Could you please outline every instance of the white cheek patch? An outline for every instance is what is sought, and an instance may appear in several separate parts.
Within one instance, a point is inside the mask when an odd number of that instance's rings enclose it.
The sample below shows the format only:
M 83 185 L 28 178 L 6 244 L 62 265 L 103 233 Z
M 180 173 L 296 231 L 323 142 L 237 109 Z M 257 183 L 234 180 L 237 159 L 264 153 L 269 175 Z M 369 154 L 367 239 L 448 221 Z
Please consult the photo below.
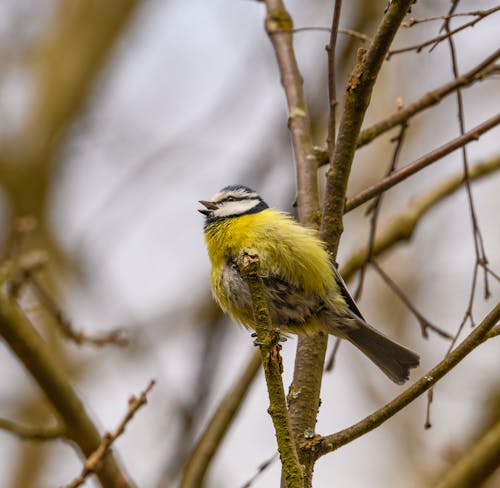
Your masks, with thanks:
M 245 213 L 259 205 L 260 201 L 255 199 L 255 200 L 228 201 L 221 204 L 219 208 L 213 212 L 214 217 L 225 217 L 233 215 L 240 215 Z

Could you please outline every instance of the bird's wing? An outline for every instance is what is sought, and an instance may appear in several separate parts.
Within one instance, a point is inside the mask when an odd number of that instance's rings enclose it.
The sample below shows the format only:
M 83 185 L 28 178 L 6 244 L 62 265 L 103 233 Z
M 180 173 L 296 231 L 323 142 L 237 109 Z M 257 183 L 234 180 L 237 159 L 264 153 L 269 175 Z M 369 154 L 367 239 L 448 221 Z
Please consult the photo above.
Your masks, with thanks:
M 354 299 L 351 295 L 342 277 L 335 264 L 333 262 L 332 267 L 334 272 L 335 278 L 340 290 L 341 294 L 346 302 L 348 306 L 350 311 L 355 315 L 364 321 L 365 320 L 360 311 Z

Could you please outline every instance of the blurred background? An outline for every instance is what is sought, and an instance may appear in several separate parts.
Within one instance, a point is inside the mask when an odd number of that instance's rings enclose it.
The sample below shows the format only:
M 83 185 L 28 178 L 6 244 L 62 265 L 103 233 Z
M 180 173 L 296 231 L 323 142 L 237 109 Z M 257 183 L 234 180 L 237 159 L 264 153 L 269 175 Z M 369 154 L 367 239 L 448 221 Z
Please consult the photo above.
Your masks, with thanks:
M 8 254 L 19 217 L 33 216 L 37 224 L 24 246 L 48 251 L 51 260 L 43 274 L 44 283 L 75 325 L 91 334 L 120 326 L 126 329 L 131 342 L 127 348 L 77 346 L 62 340 L 42 309 L 29 315 L 71 375 L 79 392 L 101 429 L 114 429 L 126 411 L 128 396 L 140 393 L 151 377 L 158 380 L 147 406 L 137 414 L 114 449 L 139 487 L 175 487 L 186 456 L 220 399 L 242 369 L 252 351 L 252 338 L 221 315 L 209 296 L 209 269 L 197 200 L 208 198 L 226 184 L 239 183 L 254 187 L 271 205 L 291 211 L 295 189 L 295 174 L 284 97 L 272 48 L 263 27 L 265 6 L 253 1 L 156 0 L 108 2 L 92 0 L 0 0 L 0 244 L 3 256 Z M 426 399 L 421 398 L 376 431 L 321 459 L 316 466 L 314 487 L 430 486 L 475 440 L 500 411 L 500 393 L 498 341 L 492 340 L 480 347 L 437 385 L 432 406 L 432 429 L 424 430 Z M 429 320 L 454 335 L 467 306 L 475 257 L 466 196 L 462 189 L 437 207 L 422 221 L 411 242 L 396 247 L 379 262 Z M 400 392 L 350 345 L 341 345 L 333 372 L 325 376 L 317 431 L 325 434 L 352 424 Z M 263 376 L 259 373 L 210 471 L 207 486 L 229 488 L 242 486 L 276 450 Z M 430 52 L 400 54 L 384 64 L 364 126 L 394 112 L 398 96 L 406 104 L 453 78 L 446 41 Z M 70 481 L 81 469 L 81 461 L 67 444 L 24 442 L 0 430 L 0 487 L 56 487 Z M 449 342 L 434 334 L 423 340 L 417 321 L 378 276 L 369 270 L 360 306 L 367 320 L 421 353 L 422 365 L 413 377 L 421 375 L 444 356 Z M 4 344 L 0 343 L 0 416 L 33 425 L 49 425 L 53 418 L 44 396 Z M 307 31 L 296 34 L 296 51 L 311 112 L 316 144 L 324 144 L 327 115 L 326 32 Z M 459 135 L 455 97 L 450 95 L 442 104 L 411 119 L 400 161 L 403 165 Z M 380 225 L 429 187 L 462 169 L 458 150 L 389 192 L 383 202 Z M 478 216 L 492 270 L 500 271 L 499 173 L 473 184 Z M 500 43 L 497 13 L 455 36 L 460 71 L 465 72 L 494 51 Z M 394 130 L 357 152 L 348 194 L 353 195 L 384 175 L 392 157 Z M 493 77 L 464 90 L 466 130 L 497 113 L 500 102 L 498 79 Z M 345 3 L 340 25 L 372 36 L 387 0 L 357 0 Z M 333 1 L 286 1 L 296 27 L 330 26 Z M 339 257 L 340 264 L 367 241 L 369 223 L 363 207 L 347 215 Z M 500 153 L 498 127 L 467 147 L 471 164 L 488 160 Z M 338 42 L 338 89 L 340 93 L 361 41 L 341 35 Z M 395 46 L 408 46 L 439 35 L 441 20 L 401 29 Z M 426 1 L 414 5 L 412 17 L 445 15 L 450 3 Z M 499 299 L 500 288 L 493 280 L 491 299 L 485 303 L 479 286 L 473 314 L 478 322 Z M 276 461 L 252 485 L 258 487 L 278 487 L 280 471 Z M 296 340 L 291 338 L 284 346 L 285 386 L 291 381 Z M 491 8 L 495 1 L 460 1 L 458 12 Z M 452 27 L 471 19 L 457 18 Z

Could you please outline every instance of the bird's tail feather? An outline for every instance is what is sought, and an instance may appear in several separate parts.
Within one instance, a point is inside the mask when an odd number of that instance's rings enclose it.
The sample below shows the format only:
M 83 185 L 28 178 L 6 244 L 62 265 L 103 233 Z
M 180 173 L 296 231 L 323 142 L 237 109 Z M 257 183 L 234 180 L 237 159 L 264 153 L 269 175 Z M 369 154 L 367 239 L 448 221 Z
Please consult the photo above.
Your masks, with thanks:
M 398 384 L 402 384 L 409 379 L 409 371 L 419 365 L 419 356 L 412 351 L 391 340 L 359 318 L 356 318 L 356 327 L 346 331 L 344 337 L 348 340 L 369 358 L 376 365 L 393 381 Z

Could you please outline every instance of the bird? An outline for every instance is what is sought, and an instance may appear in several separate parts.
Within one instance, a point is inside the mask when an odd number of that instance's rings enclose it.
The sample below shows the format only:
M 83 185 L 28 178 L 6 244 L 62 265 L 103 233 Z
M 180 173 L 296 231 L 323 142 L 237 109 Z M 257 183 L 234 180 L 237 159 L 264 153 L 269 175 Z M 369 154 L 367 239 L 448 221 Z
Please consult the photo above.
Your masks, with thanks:
M 259 194 L 247 186 L 237 184 L 224 187 L 209 200 L 198 201 L 205 208 L 197 210 L 205 216 L 204 237 L 211 265 L 210 282 L 213 297 L 223 311 L 236 322 L 251 330 L 256 328 L 249 288 L 238 268 L 237 259 L 241 253 L 258 256 L 260 276 L 271 322 L 285 335 L 309 335 L 322 332 L 346 339 L 363 353 L 395 383 L 402 384 L 409 379 L 409 370 L 419 365 L 419 356 L 409 349 L 391 340 L 366 322 L 349 292 L 328 251 L 325 243 L 320 240 L 315 230 L 299 223 L 289 214 L 269 207 Z

